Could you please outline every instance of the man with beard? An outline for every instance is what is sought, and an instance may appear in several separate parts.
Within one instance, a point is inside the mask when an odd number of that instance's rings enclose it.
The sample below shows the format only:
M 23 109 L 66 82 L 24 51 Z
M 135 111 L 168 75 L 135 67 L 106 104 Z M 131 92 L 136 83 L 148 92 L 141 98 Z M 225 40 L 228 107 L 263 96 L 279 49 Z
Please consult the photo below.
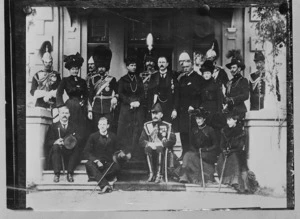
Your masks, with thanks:
M 179 57 L 185 57 L 185 59 L 182 63 L 182 74 L 178 77 L 179 83 L 179 129 L 182 146 L 182 154 L 181 159 L 188 150 L 190 145 L 189 140 L 189 133 L 190 129 L 189 118 L 189 112 L 200 106 L 201 96 L 200 92 L 203 84 L 203 78 L 198 73 L 193 70 L 193 65 L 189 55 L 184 51 Z
M 53 124 L 49 127 L 46 138 L 45 142 L 46 148 L 50 149 L 49 156 L 49 162 L 50 160 L 54 171 L 54 181 L 55 183 L 59 182 L 60 175 L 61 169 L 64 169 L 65 163 L 67 168 L 67 182 L 74 182 L 73 175 L 74 170 L 79 160 L 79 147 L 77 144 L 81 139 L 77 126 L 69 120 L 70 115 L 69 110 L 66 106 L 59 107 L 59 122 Z
M 160 56 L 158 60 L 159 73 L 152 76 L 150 82 L 149 99 L 148 105 L 149 109 L 156 103 L 160 103 L 164 117 L 162 119 L 170 123 L 176 119 L 177 115 L 179 95 L 178 88 L 178 82 L 175 76 L 172 71 L 168 70 L 168 66 L 169 64 L 165 56 Z
M 88 61 L 88 72 L 86 80 L 88 88 L 89 90 L 90 79 L 97 74 L 97 72 L 93 57 L 94 56 L 91 56 Z
M 147 120 L 149 115 L 148 108 L 149 90 L 150 80 L 153 75 L 156 75 L 157 71 L 155 69 L 155 61 L 154 57 L 150 55 L 146 55 L 144 61 L 144 62 L 146 69 L 145 71 L 139 74 L 139 75 L 143 82 L 144 88 L 144 102 L 143 100 L 142 105 L 144 112 L 144 116 L 145 120 L 143 121 Z
M 116 80 L 113 76 L 109 75 L 110 64 L 112 53 L 110 49 L 103 46 L 100 46 L 95 49 L 93 57 L 94 59 L 97 72 L 90 80 L 89 85 L 90 89 L 89 90 L 88 118 L 93 121 L 93 127 L 92 132 L 96 131 L 98 126 L 98 122 L 101 117 L 106 117 L 109 121 L 110 124 L 115 125 L 113 120 L 114 118 L 114 110 L 117 104 L 118 100 L 118 85 Z M 113 130 L 116 127 L 112 127 Z
M 51 55 L 52 50 L 52 46 L 50 42 L 49 41 L 45 41 L 42 45 L 39 51 L 44 67 L 44 69 L 39 71 L 35 73 L 32 79 L 31 89 L 30 92 L 31 94 L 36 100 L 35 106 L 47 108 L 54 107 L 56 106 L 56 92 L 59 84 L 61 80 L 60 74 L 56 71 L 54 71 L 52 67 L 53 63 L 53 59 Z
M 249 80 L 250 82 L 250 110 L 259 110 L 264 108 L 265 87 L 265 58 L 262 52 L 258 51 L 259 52 L 255 52 L 254 59 L 257 71 L 250 74 Z
M 128 57 L 125 61 L 126 66 L 128 73 L 119 80 L 119 84 L 118 91 L 120 99 L 120 105 L 121 103 L 118 125 L 117 135 L 120 140 L 125 146 L 125 153 L 131 153 L 133 158 L 137 160 L 140 158 L 142 152 L 138 146 L 138 142 L 142 128 L 143 122 L 143 108 L 141 107 L 144 97 L 144 93 L 143 82 L 141 78 L 136 74 L 136 57 Z
M 244 65 L 242 57 L 239 50 L 232 50 L 228 52 L 227 57 L 232 57 L 231 62 L 227 64 L 226 63 L 226 67 L 231 70 L 230 71 L 233 77 L 227 84 L 226 89 L 226 95 L 224 100 L 225 106 L 225 111 L 229 111 L 229 112 L 233 111 L 238 112 L 241 120 L 245 118 L 245 113 L 248 111 L 244 102 L 245 101 L 249 98 L 249 87 L 248 80 L 241 75 L 241 71 L 245 69 L 245 65 Z
M 176 137 L 171 128 L 171 124 L 164 121 L 162 121 L 163 113 L 162 108 L 159 103 L 156 103 L 151 110 L 152 120 L 144 124 L 144 129 L 140 137 L 139 142 L 144 149 L 147 158 L 147 162 L 149 169 L 149 177 L 147 181 L 151 182 L 155 180 L 155 183 L 160 183 L 162 180 L 162 172 L 164 149 L 166 147 L 171 150 L 176 142 Z M 157 159 L 156 164 L 156 177 L 155 177 L 153 166 L 153 157 L 155 153 Z

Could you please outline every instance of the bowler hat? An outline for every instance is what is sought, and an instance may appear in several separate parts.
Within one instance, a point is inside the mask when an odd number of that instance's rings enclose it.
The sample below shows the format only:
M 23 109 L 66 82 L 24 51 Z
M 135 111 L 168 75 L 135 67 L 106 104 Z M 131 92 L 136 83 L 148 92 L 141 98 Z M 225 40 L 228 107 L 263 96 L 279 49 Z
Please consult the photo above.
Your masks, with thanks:
M 206 60 L 203 64 L 200 69 L 201 72 L 205 72 L 208 71 L 212 73 L 213 73 L 215 67 L 213 63 L 214 62 L 210 60 Z
M 256 51 L 254 55 L 254 62 L 261 61 L 265 61 L 265 57 L 261 51 Z
M 160 104 L 161 103 L 157 103 L 155 104 L 154 104 L 151 110 L 152 113 L 155 113 L 162 112 L 162 108 Z

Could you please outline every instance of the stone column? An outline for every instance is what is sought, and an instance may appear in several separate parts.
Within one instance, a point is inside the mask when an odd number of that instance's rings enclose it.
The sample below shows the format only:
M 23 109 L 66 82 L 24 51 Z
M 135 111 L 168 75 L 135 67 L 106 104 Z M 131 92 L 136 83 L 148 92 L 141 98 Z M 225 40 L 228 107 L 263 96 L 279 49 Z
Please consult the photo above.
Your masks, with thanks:
M 267 187 L 273 189 L 275 194 L 284 194 L 287 183 L 287 177 L 286 173 L 287 165 L 287 124 L 285 118 L 279 118 L 274 111 L 264 110 L 259 111 L 251 111 L 247 113 L 245 123 L 245 128 L 248 134 L 249 158 L 248 163 L 250 171 L 251 170 L 255 173 L 258 181 L 261 187 Z
M 40 107 L 33 108 L 27 108 L 26 113 L 26 187 L 36 184 L 40 182 L 42 178 L 42 173 L 45 167 L 46 161 L 46 154 L 44 150 L 44 143 L 47 131 L 50 124 L 52 124 L 52 120 L 51 111 Z

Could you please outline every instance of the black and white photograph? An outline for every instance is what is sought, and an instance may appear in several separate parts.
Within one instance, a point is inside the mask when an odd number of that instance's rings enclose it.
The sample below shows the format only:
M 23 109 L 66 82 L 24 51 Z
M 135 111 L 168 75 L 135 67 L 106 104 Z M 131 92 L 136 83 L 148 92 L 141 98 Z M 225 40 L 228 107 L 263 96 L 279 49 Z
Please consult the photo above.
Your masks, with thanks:
M 223 1 L 118 1 L 73 1 L 19 0 L 7 2 L 5 9 L 9 9 L 11 35 L 5 50 L 11 55 L 6 60 L 6 91 L 11 90 L 11 94 L 6 94 L 7 107 L 6 116 L 7 120 L 6 129 L 10 135 L 6 135 L 7 161 L 7 207 L 13 209 L 20 208 L 36 212 L 51 211 L 98 211 L 102 212 L 177 211 L 191 211 L 235 209 L 260 210 L 293 210 L 295 206 L 294 155 L 293 85 L 291 16 L 292 8 L 291 1 Z

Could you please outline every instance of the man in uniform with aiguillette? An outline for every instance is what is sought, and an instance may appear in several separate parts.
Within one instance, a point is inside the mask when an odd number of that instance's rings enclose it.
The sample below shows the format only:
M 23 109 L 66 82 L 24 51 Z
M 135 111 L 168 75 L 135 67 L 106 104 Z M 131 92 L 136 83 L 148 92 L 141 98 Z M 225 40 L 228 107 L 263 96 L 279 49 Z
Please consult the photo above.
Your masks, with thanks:
M 56 107 L 56 91 L 61 80 L 60 74 L 56 71 L 54 71 L 52 66 L 53 64 L 53 59 L 51 55 L 52 50 L 52 46 L 50 42 L 49 41 L 45 41 L 42 45 L 39 51 L 40 56 L 41 56 L 44 67 L 44 69 L 39 71 L 35 73 L 32 79 L 31 89 L 30 92 L 31 94 L 36 100 L 35 106 L 47 108 L 52 108 Z
M 88 73 L 86 79 L 88 90 L 89 88 L 89 86 L 91 78 L 95 76 L 97 74 L 97 70 L 94 62 L 93 56 L 91 56 L 88 61 Z
M 147 162 L 149 169 L 149 177 L 147 181 L 151 182 L 155 180 L 155 183 L 160 183 L 162 180 L 162 171 L 164 156 L 165 151 L 164 148 L 172 149 L 176 142 L 176 135 L 172 131 L 171 124 L 161 120 L 163 116 L 162 108 L 158 102 L 153 107 L 151 111 L 152 121 L 147 122 L 144 124 L 144 128 L 141 135 L 139 140 L 139 144 L 143 147 L 147 158 Z M 154 173 L 153 157 L 157 157 L 156 164 L 156 177 Z
M 109 121 L 112 126 L 114 125 L 114 110 L 117 104 L 118 100 L 118 84 L 115 77 L 109 75 L 110 64 L 112 55 L 112 53 L 110 49 L 104 46 L 100 46 L 95 48 L 93 57 L 95 64 L 97 72 L 90 80 L 89 88 L 89 102 L 88 107 L 89 111 L 88 114 L 88 118 L 93 121 L 93 132 L 98 130 L 98 122 L 101 117 L 106 117 Z M 111 130 L 116 132 L 113 126 Z
M 257 51 L 259 52 L 255 52 L 254 59 L 257 71 L 250 74 L 249 80 L 250 82 L 250 110 L 260 110 L 264 108 L 264 104 L 265 90 L 266 89 L 265 84 L 265 57 L 261 51 Z

